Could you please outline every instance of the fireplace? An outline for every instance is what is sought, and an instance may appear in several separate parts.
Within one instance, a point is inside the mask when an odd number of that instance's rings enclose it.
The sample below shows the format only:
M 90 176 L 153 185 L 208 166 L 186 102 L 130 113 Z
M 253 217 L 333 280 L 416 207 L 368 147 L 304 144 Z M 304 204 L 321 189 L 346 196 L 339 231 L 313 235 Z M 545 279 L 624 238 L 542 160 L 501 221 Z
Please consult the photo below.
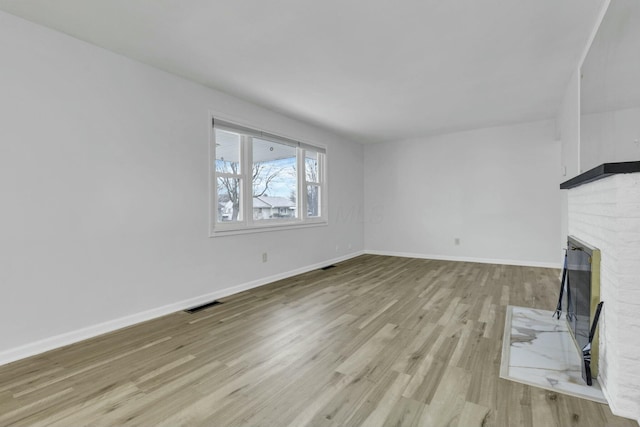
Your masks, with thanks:
M 593 329 L 594 336 L 590 336 L 593 326 L 597 324 L 598 312 L 598 305 L 600 301 L 600 250 L 573 236 L 569 236 L 567 243 L 567 272 L 563 305 L 566 309 L 566 319 L 577 349 L 583 360 L 583 379 L 591 386 L 591 379 L 597 377 L 599 350 L 597 329 Z
M 638 357 L 640 349 L 640 262 L 640 161 L 601 165 L 561 184 L 561 189 L 567 189 L 568 213 L 568 234 L 601 250 L 600 273 L 600 300 L 605 301 L 599 323 L 600 338 L 593 341 L 598 343 L 597 379 L 614 414 L 640 420 L 640 365 Z

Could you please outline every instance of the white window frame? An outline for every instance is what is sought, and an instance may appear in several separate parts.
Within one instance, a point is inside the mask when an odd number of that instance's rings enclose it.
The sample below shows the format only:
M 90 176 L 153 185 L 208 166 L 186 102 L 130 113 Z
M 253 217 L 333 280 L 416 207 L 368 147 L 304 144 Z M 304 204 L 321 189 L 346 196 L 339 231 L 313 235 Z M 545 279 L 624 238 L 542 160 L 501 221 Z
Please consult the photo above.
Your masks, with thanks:
M 209 157 L 210 177 L 210 237 L 260 232 L 305 227 L 328 226 L 328 196 L 326 175 L 327 165 L 327 158 L 326 147 L 310 144 L 258 129 L 254 126 L 246 125 L 211 114 L 210 119 Z M 253 194 L 252 187 L 253 153 L 251 136 L 295 147 L 296 151 L 297 185 L 297 218 L 253 220 Z M 230 176 L 229 174 L 219 173 L 216 169 L 216 148 L 215 127 L 221 127 L 226 130 L 236 130 L 243 135 L 250 135 L 241 138 L 240 157 L 240 174 L 232 176 L 241 180 L 241 200 L 240 213 L 241 219 L 237 221 L 218 222 L 218 201 L 217 180 L 218 176 Z M 321 154 L 318 158 L 318 177 L 319 183 L 306 183 L 305 155 L 307 150 Z M 320 215 L 316 217 L 308 217 L 307 184 L 319 186 L 320 195 Z

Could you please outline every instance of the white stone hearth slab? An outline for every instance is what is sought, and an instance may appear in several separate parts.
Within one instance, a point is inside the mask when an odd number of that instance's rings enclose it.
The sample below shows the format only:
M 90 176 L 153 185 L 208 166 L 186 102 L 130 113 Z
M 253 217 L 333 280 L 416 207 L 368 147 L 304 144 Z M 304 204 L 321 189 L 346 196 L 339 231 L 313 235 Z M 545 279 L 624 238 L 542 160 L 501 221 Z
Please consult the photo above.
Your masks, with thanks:
M 512 306 L 507 306 L 500 375 L 502 378 L 602 403 L 607 403 L 599 384 L 594 378 L 592 386 L 586 385 L 581 375 L 581 360 L 564 318 L 559 320 L 552 316 L 552 311 Z

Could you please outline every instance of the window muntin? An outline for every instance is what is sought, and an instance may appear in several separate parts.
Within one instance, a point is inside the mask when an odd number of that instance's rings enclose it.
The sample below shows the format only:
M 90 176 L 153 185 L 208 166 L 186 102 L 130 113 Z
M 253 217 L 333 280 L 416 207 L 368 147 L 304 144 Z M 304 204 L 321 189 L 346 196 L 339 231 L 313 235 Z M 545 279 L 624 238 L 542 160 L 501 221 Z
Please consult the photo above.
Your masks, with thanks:
M 321 188 L 322 154 L 318 152 L 310 150 L 305 150 L 304 164 L 305 170 L 304 177 L 304 181 L 306 189 L 306 196 L 307 216 L 313 218 L 321 216 L 322 209 L 321 200 L 322 192 Z
M 267 228 L 304 225 L 326 224 L 327 212 L 324 170 L 326 154 L 324 148 L 310 145 L 213 118 L 211 149 L 213 163 L 212 185 L 216 189 L 212 192 L 211 229 L 212 236 L 218 233 L 256 231 Z

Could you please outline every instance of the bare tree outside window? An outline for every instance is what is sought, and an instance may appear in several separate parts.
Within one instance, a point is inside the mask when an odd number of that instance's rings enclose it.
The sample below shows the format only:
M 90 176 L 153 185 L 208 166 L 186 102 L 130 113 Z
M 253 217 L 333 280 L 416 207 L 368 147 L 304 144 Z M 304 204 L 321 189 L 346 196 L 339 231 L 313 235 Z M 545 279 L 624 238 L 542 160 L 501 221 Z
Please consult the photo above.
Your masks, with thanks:
M 297 217 L 297 205 L 295 201 L 297 197 L 297 175 L 296 171 L 297 147 L 257 138 L 252 139 L 253 168 L 252 187 L 254 200 L 259 197 L 261 202 L 270 206 L 269 215 L 253 216 L 257 220 L 266 219 L 293 218 Z
M 237 221 L 241 219 L 240 214 L 241 202 L 241 191 L 242 187 L 240 153 L 242 138 L 239 134 L 217 129 L 215 130 L 216 142 L 216 157 L 215 161 L 218 207 L 218 221 Z
M 320 216 L 320 187 L 319 164 L 319 158 L 318 153 L 311 151 L 306 151 L 304 164 L 305 168 L 305 175 L 307 199 L 307 217 L 316 217 Z
M 214 119 L 213 137 L 211 141 L 211 156 L 213 172 L 214 200 L 217 205 L 211 212 L 212 234 L 258 229 L 306 224 L 309 218 L 314 225 L 323 225 L 324 214 L 323 204 L 326 197 L 324 183 L 325 152 L 323 148 L 221 120 Z
M 252 198 L 263 197 L 280 197 L 289 200 L 296 200 L 296 184 L 297 180 L 295 168 L 296 154 L 296 148 L 270 141 L 249 137 L 244 138 L 251 138 L 254 161 L 252 165 L 251 182 Z M 242 202 L 242 178 L 240 158 L 240 150 L 243 136 L 222 130 L 216 130 L 216 168 L 218 199 L 218 221 L 236 221 L 241 220 Z M 295 207 L 284 213 L 277 209 L 262 220 L 266 219 L 295 216 Z M 252 210 L 252 205 L 247 208 Z

